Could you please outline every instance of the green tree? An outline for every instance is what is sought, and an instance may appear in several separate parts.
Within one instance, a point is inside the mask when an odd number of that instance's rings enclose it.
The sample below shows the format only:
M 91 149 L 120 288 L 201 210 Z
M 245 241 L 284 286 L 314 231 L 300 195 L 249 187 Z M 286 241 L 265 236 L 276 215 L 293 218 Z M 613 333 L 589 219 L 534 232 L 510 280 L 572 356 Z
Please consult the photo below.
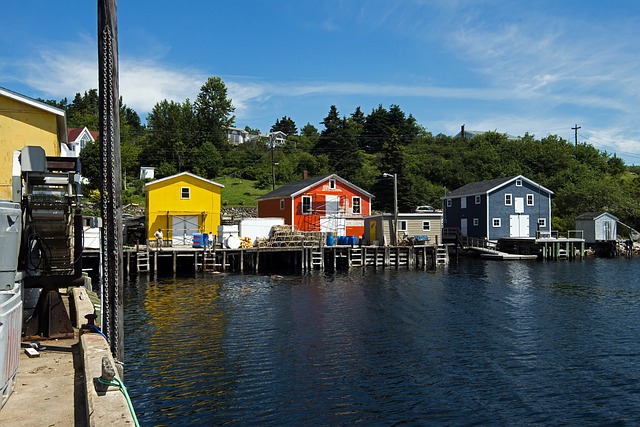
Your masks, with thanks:
M 292 136 L 297 135 L 298 131 L 295 122 L 289 117 L 283 116 L 281 120 L 277 119 L 275 124 L 272 126 L 270 131 L 273 132 L 280 131 L 284 133 L 288 136 Z
M 210 77 L 202 87 L 194 103 L 194 107 L 197 124 L 198 136 L 197 145 L 200 145 L 206 141 L 213 143 L 217 150 L 222 153 L 226 153 L 229 149 L 229 145 L 227 135 L 228 128 L 233 126 L 236 117 L 231 114 L 235 111 L 231 99 L 227 98 L 227 89 L 221 78 L 217 77 Z

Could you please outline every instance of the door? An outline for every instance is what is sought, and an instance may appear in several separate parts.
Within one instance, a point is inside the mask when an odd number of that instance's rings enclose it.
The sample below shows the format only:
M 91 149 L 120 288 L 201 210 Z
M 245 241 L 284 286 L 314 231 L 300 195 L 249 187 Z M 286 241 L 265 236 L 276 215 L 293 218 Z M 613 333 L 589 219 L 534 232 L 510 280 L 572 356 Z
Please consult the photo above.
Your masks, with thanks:
M 198 216 L 172 216 L 172 245 L 193 245 L 193 234 L 198 232 Z
M 339 207 L 340 197 L 338 196 L 327 195 L 325 198 L 326 207 L 325 210 L 326 215 L 334 215 L 339 213 Z
M 529 215 L 510 215 L 510 237 L 529 237 Z
M 612 222 L 610 221 L 604 221 L 603 224 L 603 239 L 607 241 L 614 240 L 615 240 L 612 235 Z
M 524 213 L 524 198 L 520 197 L 516 197 L 515 200 L 515 212 L 516 214 L 520 214 Z
M 461 231 L 461 235 L 463 236 L 467 236 L 467 232 L 468 228 L 467 220 L 466 218 L 462 218 L 461 221 L 461 227 L 460 225 Z

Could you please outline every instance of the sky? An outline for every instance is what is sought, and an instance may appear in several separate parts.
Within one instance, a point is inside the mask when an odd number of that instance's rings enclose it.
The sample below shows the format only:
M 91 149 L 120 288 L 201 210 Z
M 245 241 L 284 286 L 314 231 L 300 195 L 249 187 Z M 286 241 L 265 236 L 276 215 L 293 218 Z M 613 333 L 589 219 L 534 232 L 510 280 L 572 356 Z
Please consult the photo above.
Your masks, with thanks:
M 466 130 L 495 131 L 522 137 L 527 132 L 539 138 L 554 134 L 574 143 L 574 127 L 579 126 L 578 140 L 624 159 L 627 164 L 640 164 L 640 2 L 633 0 L 616 1 L 566 0 L 368 0 L 187 0 L 182 2 L 159 0 L 133 0 L 117 2 L 120 91 L 124 103 L 144 120 L 157 102 L 194 100 L 209 76 L 221 77 L 235 108 L 235 126 L 269 131 L 276 120 L 289 116 L 300 129 L 309 122 L 320 130 L 332 104 L 342 117 L 351 115 L 358 106 L 366 115 L 378 107 L 397 105 L 429 132 L 454 136 L 464 123 Z M 34 98 L 61 100 L 97 87 L 97 1 L 5 1 L 0 8 L 0 86 Z

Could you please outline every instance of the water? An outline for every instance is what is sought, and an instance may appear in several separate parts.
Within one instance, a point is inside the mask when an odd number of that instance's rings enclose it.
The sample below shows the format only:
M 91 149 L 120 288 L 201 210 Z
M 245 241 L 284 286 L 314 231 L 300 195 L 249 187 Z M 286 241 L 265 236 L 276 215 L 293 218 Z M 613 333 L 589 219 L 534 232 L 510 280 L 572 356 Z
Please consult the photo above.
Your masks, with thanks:
M 274 426 L 341 425 L 383 426 L 392 425 L 640 425 L 640 257 L 569 262 L 508 262 L 469 260 L 434 272 L 395 270 L 378 271 L 354 269 L 333 275 L 315 274 L 274 279 L 265 276 L 205 275 L 195 278 L 145 280 L 127 284 L 125 293 L 126 383 L 142 425 L 270 425 Z

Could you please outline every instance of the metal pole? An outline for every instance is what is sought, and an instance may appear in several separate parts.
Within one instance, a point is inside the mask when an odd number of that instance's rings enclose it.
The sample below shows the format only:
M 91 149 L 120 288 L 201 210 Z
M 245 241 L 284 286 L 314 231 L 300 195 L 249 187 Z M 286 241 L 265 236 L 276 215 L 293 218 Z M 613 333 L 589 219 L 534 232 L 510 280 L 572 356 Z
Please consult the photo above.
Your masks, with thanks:
M 101 237 L 102 245 L 101 261 L 102 265 L 102 300 L 103 308 L 101 327 L 108 340 L 114 358 L 120 361 L 124 361 L 123 332 L 123 309 L 122 220 L 120 138 L 118 57 L 116 0 L 98 0 L 98 31 L 99 109 L 101 182 L 101 210 L 103 225 Z
M 393 176 L 394 178 L 394 218 L 395 226 L 394 224 L 395 230 L 395 243 L 397 246 L 398 242 L 398 234 L 399 236 L 398 229 L 398 205 L 397 184 L 397 175 L 395 172 Z

